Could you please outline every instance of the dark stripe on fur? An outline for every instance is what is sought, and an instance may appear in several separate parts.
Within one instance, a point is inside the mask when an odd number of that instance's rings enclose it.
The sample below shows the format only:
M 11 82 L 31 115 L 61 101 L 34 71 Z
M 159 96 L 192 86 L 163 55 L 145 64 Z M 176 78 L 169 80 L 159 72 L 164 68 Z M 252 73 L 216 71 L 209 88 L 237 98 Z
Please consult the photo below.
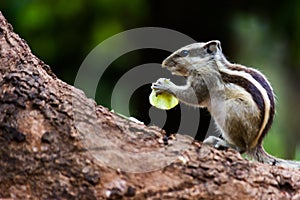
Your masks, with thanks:
M 250 93 L 254 101 L 258 107 L 261 112 L 260 113 L 261 117 L 260 127 L 262 126 L 264 118 L 265 109 L 265 105 L 263 97 L 261 93 L 256 87 L 254 87 L 256 86 L 246 79 L 240 76 L 227 74 L 228 73 L 221 72 L 221 76 L 224 82 L 227 83 L 232 83 L 240 86 L 245 89 L 248 93 Z
M 267 92 L 268 97 L 270 100 L 270 109 L 269 118 L 265 128 L 264 129 L 258 141 L 258 145 L 260 145 L 261 144 L 264 137 L 267 133 L 271 127 L 271 125 L 272 125 L 275 113 L 275 100 L 272 89 L 265 78 L 259 73 L 258 73 L 255 71 L 248 68 L 238 67 L 240 66 L 237 65 L 233 66 L 227 66 L 229 69 L 239 71 L 243 71 L 249 74 L 257 81 L 258 81 Z

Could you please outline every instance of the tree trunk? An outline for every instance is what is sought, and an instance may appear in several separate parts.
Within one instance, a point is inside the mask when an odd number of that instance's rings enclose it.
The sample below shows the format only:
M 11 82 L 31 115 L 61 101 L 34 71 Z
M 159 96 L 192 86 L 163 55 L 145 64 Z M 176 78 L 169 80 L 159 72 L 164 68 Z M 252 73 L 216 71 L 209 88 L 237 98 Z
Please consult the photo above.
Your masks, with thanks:
M 0 198 L 27 199 L 167 199 L 300 199 L 300 172 L 297 170 L 260 164 L 243 159 L 240 154 L 231 149 L 220 151 L 206 145 L 192 143 L 193 139 L 187 136 L 177 134 L 166 146 L 163 140 L 163 131 L 157 127 L 150 127 L 130 121 L 115 114 L 86 97 L 83 92 L 59 80 L 51 71 L 50 67 L 34 56 L 25 41 L 12 31 L 12 27 L 0 13 L 0 119 Z

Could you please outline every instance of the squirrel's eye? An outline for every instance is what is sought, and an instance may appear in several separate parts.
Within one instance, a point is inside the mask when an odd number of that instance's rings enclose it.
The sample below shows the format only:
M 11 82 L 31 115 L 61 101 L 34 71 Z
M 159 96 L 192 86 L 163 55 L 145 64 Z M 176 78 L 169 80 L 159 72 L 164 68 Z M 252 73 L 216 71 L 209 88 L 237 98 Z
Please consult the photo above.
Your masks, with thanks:
M 182 50 L 180 53 L 181 58 L 182 57 L 186 57 L 189 53 L 189 51 L 187 50 Z

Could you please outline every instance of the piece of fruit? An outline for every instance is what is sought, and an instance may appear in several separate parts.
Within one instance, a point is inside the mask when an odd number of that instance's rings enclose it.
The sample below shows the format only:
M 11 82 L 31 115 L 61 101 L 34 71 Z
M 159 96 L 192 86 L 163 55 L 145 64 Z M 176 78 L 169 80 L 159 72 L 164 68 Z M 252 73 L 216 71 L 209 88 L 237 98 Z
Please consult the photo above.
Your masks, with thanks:
M 150 93 L 149 100 L 151 105 L 156 107 L 156 108 L 164 110 L 168 110 L 175 107 L 179 102 L 177 98 L 172 95 L 168 93 L 167 93 L 156 94 L 156 91 L 154 90 L 152 90 L 151 95 Z

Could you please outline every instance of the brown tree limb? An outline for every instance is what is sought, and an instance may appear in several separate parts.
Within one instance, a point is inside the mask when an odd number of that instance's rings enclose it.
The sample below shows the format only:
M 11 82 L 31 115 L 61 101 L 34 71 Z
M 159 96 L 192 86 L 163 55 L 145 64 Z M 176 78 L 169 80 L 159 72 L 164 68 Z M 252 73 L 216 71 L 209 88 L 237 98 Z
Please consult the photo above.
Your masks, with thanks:
M 194 145 L 191 138 L 181 135 L 176 136 L 169 146 L 164 146 L 162 142 L 162 131 L 157 127 L 149 127 L 129 121 L 118 116 L 86 97 L 83 92 L 61 81 L 53 74 L 48 66 L 32 54 L 28 44 L 12 31 L 12 27 L 0 12 L 0 129 L 0 198 L 29 199 L 117 199 L 125 198 L 138 199 L 300 199 L 300 172 L 297 170 L 260 164 L 245 160 L 236 152 L 232 150 L 220 151 L 206 145 Z M 157 161 L 158 165 L 156 170 L 143 173 L 135 173 L 127 172 L 109 165 L 112 160 L 118 167 L 119 161 L 138 171 L 143 170 L 141 165 L 135 165 L 136 158 L 116 158 L 118 151 L 110 150 L 108 154 L 106 149 L 98 149 L 97 139 L 102 137 L 119 145 L 121 150 L 128 152 L 154 151 L 160 153 L 150 157 L 143 157 L 143 162 L 151 165 Z M 159 165 L 175 155 L 175 161 L 159 169 Z M 94 135 L 95 127 L 100 130 L 98 136 Z M 108 163 L 101 162 L 106 157 Z

